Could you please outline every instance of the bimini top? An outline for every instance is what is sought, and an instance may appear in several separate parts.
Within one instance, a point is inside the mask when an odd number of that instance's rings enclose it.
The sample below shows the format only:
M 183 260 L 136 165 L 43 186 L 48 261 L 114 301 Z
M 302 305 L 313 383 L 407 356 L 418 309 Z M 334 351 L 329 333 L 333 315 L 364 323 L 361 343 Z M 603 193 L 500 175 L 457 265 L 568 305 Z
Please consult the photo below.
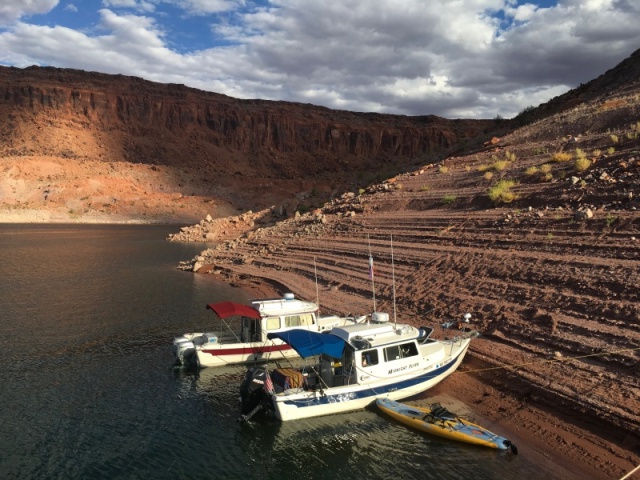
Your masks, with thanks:
M 303 358 L 321 354 L 326 354 L 334 358 L 341 358 L 345 344 L 344 340 L 336 336 L 329 333 L 319 333 L 302 329 L 293 329 L 288 331 L 278 332 L 272 332 L 267 334 L 268 339 L 278 338 L 288 344 Z
M 209 304 L 205 307 L 211 310 L 217 314 L 222 319 L 232 316 L 238 315 L 251 318 L 260 319 L 261 317 L 260 313 L 255 309 L 249 306 L 228 301 L 218 303 Z

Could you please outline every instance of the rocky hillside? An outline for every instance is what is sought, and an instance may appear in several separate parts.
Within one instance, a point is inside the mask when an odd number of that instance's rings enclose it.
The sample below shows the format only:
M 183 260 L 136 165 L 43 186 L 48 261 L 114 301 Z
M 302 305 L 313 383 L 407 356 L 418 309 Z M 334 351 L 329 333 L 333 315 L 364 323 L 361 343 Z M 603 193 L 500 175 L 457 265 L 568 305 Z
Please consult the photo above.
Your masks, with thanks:
M 492 121 L 450 120 L 433 116 L 409 117 L 336 111 L 310 105 L 254 100 L 239 100 L 174 84 L 164 85 L 136 78 L 63 69 L 31 67 L 24 69 L 0 67 L 0 209 L 16 218 L 34 216 L 45 219 L 91 220 L 155 219 L 159 221 L 175 221 L 211 213 L 216 218 L 237 211 L 284 205 L 290 212 L 320 204 L 337 193 L 384 179 L 428 159 L 435 159 L 466 141 L 480 141 L 499 125 Z
M 378 311 L 397 312 L 399 321 L 435 326 L 440 336 L 456 333 L 438 328 L 441 323 L 472 312 L 472 325 L 483 333 L 473 345 L 462 379 L 447 381 L 446 389 L 493 420 L 531 438 L 556 456 L 578 462 L 589 471 L 589 478 L 619 478 L 640 463 L 640 170 L 640 84 L 635 75 L 620 83 L 621 69 L 614 69 L 589 87 L 589 100 L 570 106 L 565 102 L 556 114 L 539 119 L 472 151 L 416 168 L 357 192 L 348 192 L 316 210 L 281 221 L 267 222 L 269 211 L 215 222 L 206 220 L 175 234 L 172 240 L 216 240 L 222 231 L 235 237 L 205 250 L 180 267 L 248 287 L 267 284 L 280 293 L 290 291 L 315 301 L 317 282 L 321 307 L 324 311 L 361 313 L 372 311 L 372 284 L 368 274 L 368 256 L 371 251 L 376 269 L 375 288 Z M 623 65 L 625 71 L 637 71 L 639 54 Z

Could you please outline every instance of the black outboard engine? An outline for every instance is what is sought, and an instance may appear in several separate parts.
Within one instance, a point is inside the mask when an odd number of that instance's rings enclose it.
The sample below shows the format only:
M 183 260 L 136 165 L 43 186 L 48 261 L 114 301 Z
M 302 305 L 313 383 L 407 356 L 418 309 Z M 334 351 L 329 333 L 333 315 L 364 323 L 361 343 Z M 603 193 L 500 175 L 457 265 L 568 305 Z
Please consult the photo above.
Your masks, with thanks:
M 245 421 L 251 418 L 262 406 L 267 404 L 269 396 L 264 389 L 264 383 L 267 375 L 264 367 L 255 366 L 249 368 L 240 386 L 241 404 L 241 412 Z

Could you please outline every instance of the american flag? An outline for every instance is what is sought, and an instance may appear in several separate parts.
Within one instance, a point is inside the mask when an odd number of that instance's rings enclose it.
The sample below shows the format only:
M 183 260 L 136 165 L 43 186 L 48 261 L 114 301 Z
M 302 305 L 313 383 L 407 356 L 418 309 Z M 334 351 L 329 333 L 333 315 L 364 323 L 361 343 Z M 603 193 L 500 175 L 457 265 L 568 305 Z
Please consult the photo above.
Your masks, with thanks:
M 265 379 L 263 387 L 266 393 L 269 394 L 273 394 L 275 390 L 274 387 L 271 377 L 268 371 L 265 370 Z

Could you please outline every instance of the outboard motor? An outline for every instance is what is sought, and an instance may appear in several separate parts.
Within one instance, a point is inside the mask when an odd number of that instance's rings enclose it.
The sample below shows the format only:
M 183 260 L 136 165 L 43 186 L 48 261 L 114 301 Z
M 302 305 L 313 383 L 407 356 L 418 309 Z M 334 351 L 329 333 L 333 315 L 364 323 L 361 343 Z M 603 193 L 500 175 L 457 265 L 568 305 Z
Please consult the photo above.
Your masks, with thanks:
M 196 355 L 195 346 L 194 342 L 189 340 L 185 337 L 179 337 L 174 340 L 172 348 L 174 356 L 176 360 L 176 364 L 181 364 L 185 366 L 192 364 L 196 361 Z
M 266 377 L 266 371 L 264 367 L 258 366 L 249 368 L 240 386 L 241 404 L 241 412 L 247 420 L 260 409 L 258 407 L 264 404 L 269 397 L 264 388 L 264 384 Z

